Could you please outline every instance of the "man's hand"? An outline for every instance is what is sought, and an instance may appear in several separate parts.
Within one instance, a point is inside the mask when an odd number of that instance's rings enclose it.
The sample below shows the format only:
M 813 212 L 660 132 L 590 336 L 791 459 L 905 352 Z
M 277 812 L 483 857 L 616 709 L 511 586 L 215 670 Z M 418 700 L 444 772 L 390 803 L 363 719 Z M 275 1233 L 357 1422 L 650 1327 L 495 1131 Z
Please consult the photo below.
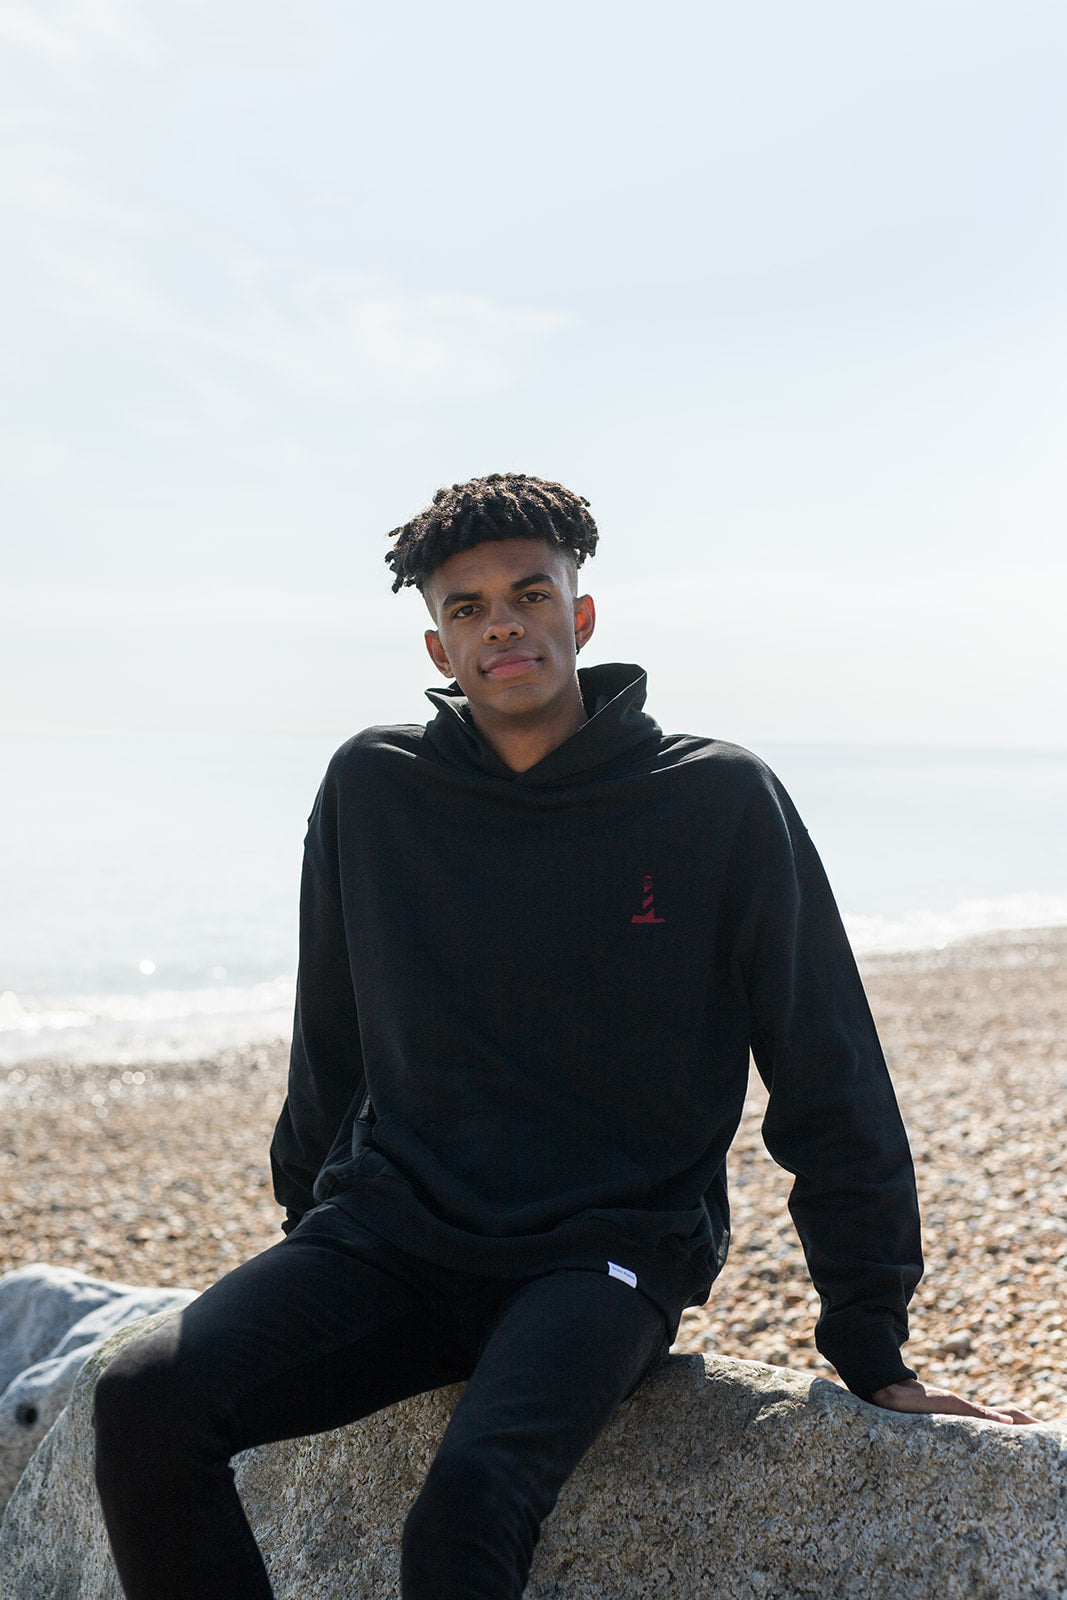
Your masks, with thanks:
M 995 1408 L 973 1404 L 950 1391 L 927 1387 L 914 1378 L 895 1383 L 874 1392 L 871 1397 L 872 1403 L 886 1409 L 908 1413 L 964 1415 L 1009 1424 L 1033 1424 L 1038 1421 L 1015 1407 Z

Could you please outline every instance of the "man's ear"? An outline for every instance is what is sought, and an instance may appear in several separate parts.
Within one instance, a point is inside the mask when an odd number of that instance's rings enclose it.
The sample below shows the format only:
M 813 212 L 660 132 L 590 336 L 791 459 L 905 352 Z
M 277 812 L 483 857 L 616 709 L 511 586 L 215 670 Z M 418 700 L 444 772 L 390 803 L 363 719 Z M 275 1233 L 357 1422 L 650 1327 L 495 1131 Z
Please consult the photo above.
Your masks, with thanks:
M 430 629 L 425 632 L 425 641 L 428 652 L 437 669 L 447 678 L 451 678 L 455 676 L 450 664 L 444 647 L 436 630 Z
M 577 596 L 574 603 L 575 611 L 575 640 L 576 650 L 580 651 L 592 636 L 595 626 L 596 616 L 594 603 L 590 595 Z

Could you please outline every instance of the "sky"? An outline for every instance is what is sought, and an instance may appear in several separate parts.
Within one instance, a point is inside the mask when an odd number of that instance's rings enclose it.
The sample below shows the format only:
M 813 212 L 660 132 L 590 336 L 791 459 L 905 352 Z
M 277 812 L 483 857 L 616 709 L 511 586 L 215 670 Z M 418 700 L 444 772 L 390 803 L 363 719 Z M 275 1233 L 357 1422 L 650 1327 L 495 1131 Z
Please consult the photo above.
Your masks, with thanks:
M 1067 11 L 1052 0 L 935 0 L 851 3 L 542 0 L 538 7 L 335 0 L 0 0 L 0 728 L 349 732 L 365 723 L 423 720 L 429 667 L 419 597 L 389 593 L 385 537 L 446 483 L 498 469 L 555 477 L 590 498 L 603 544 L 587 575 L 601 619 L 587 658 L 637 660 L 650 669 L 650 707 L 669 729 L 772 742 L 1066 749 L 1065 379 L 1067 347 Z

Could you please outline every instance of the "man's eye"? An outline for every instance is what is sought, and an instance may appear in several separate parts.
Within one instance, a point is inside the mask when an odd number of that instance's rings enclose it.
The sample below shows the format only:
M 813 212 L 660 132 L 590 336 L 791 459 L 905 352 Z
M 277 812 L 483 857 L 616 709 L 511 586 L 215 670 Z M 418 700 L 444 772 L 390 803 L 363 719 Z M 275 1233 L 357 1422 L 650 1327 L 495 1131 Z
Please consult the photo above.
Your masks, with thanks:
M 546 600 L 548 597 L 545 592 L 537 591 L 532 591 L 525 594 L 521 597 L 524 601 L 534 603 Z
M 459 620 L 473 613 L 473 605 L 468 604 L 457 608 L 452 614 L 453 620 Z

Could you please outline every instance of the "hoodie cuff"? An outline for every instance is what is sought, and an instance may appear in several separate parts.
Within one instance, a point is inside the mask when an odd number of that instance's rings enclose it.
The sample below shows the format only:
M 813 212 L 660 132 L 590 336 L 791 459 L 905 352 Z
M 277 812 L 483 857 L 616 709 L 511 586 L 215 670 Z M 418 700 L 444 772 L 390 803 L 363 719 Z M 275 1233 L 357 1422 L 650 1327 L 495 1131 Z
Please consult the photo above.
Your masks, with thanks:
M 820 1346 L 821 1352 L 834 1366 L 849 1389 L 865 1401 L 879 1389 L 894 1383 L 916 1378 L 917 1374 L 903 1362 L 895 1329 L 889 1322 L 876 1322 L 860 1328 L 847 1335 Z

